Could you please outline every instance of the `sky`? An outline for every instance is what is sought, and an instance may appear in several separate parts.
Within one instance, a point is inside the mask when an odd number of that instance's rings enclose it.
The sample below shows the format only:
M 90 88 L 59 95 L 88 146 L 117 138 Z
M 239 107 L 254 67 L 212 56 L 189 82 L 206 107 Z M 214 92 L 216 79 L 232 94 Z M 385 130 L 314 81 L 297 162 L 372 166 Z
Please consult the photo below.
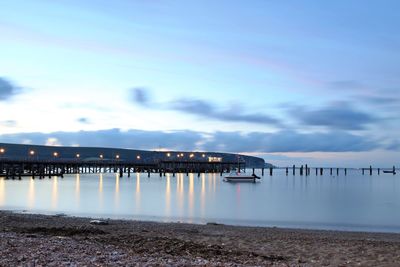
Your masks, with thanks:
M 400 99 L 400 2 L 396 0 L 351 0 L 319 1 L 315 0 L 193 1 L 132 0 L 128 1 L 24 0 L 0 0 L 0 142 L 33 144 L 118 147 L 157 150 L 174 149 L 178 150 L 234 152 L 263 157 L 268 162 L 281 166 L 296 164 L 351 167 L 399 165 L 400 154 L 399 125 Z

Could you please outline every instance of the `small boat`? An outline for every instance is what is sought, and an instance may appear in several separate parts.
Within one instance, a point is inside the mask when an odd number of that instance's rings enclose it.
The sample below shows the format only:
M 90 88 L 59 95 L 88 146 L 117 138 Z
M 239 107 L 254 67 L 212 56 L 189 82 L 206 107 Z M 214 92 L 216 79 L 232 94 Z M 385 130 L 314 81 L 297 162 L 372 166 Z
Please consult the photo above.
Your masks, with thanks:
M 396 174 L 396 171 L 394 170 L 383 170 L 383 173 L 387 173 Z
M 227 176 L 224 177 L 224 180 L 228 182 L 256 182 L 256 179 L 260 179 L 260 177 L 254 174 L 251 175 L 243 174 L 236 172 L 237 173 L 232 173 Z

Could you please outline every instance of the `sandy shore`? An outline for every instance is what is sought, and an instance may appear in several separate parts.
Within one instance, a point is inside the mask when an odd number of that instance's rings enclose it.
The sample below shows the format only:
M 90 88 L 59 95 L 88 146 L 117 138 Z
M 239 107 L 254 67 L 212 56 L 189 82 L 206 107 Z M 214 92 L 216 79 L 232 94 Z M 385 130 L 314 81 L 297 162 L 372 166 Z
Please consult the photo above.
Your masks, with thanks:
M 164 223 L 112 220 L 108 221 L 109 225 L 92 225 L 89 218 L 20 214 L 0 211 L 0 266 L 139 266 L 170 265 L 235 266 L 239 265 L 256 266 L 394 266 L 400 266 L 400 234 L 365 233 L 303 230 L 230 226 L 222 225 L 195 225 L 179 223 Z

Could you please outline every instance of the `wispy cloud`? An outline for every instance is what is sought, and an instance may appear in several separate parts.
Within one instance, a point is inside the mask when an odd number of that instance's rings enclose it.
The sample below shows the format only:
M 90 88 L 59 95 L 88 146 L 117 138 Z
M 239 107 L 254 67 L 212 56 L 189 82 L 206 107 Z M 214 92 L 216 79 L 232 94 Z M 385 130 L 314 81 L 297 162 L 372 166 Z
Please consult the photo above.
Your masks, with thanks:
M 149 93 L 147 89 L 145 88 L 139 87 L 135 87 L 130 90 L 131 95 L 134 102 L 137 103 L 141 105 L 145 105 L 149 104 Z
M 13 95 L 17 94 L 20 90 L 20 88 L 19 88 L 13 84 L 8 80 L 4 78 L 0 77 L 0 101 L 4 101 L 10 99 Z
M 77 120 L 79 123 L 86 124 L 90 124 L 90 120 L 89 119 L 85 117 L 80 117 L 82 118 L 78 118 Z
M 3 121 L 0 121 L 0 125 L 6 127 L 15 127 L 17 125 L 17 121 L 13 120 L 7 120 Z
M 144 88 L 135 88 L 131 90 L 132 98 L 135 103 L 153 108 L 159 108 L 178 111 L 185 114 L 194 115 L 220 121 L 233 122 L 237 122 L 257 124 L 277 126 L 281 126 L 281 122 L 277 119 L 269 115 L 261 113 L 254 113 L 246 111 L 240 104 L 231 105 L 230 107 L 221 109 L 215 104 L 213 102 L 200 99 L 190 98 L 181 98 L 166 102 L 154 104 L 151 103 L 148 90 Z
M 365 89 L 366 87 L 364 84 L 356 80 L 338 80 L 336 81 L 332 81 L 327 83 L 328 88 L 333 89 L 344 90 L 344 91 L 348 90 L 352 91 Z
M 327 106 L 315 109 L 311 109 L 304 107 L 294 107 L 290 110 L 290 114 L 295 118 L 299 120 L 301 124 L 305 125 L 314 126 L 323 126 L 328 127 L 332 129 L 353 130 L 360 130 L 364 129 L 366 125 L 371 124 L 378 121 L 378 118 L 366 112 L 358 110 L 355 108 L 353 108 L 349 102 L 342 101 L 333 103 Z
M 231 106 L 230 108 L 222 110 L 218 109 L 217 106 L 210 102 L 204 100 L 194 99 L 179 99 L 172 102 L 169 107 L 171 109 L 183 112 L 184 113 L 205 117 L 218 120 L 232 122 L 240 122 L 260 124 L 269 125 L 280 125 L 279 121 L 271 116 L 265 114 L 257 113 L 250 113 L 245 111 L 239 106 Z

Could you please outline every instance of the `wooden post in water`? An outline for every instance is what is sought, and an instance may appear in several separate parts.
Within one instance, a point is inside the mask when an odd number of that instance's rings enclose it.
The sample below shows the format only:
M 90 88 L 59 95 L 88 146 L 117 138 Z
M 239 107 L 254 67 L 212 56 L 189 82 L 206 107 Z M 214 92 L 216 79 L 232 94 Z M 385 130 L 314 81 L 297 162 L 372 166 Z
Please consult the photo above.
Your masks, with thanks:
M 344 169 L 345 175 L 347 175 L 347 168 Z
M 395 171 L 395 167 L 394 165 L 392 171 L 393 169 L 393 175 L 397 174 L 396 173 Z
M 320 174 L 322 177 L 323 173 L 323 168 L 320 168 Z
M 262 176 L 264 176 L 264 168 L 262 168 Z
M 271 167 L 269 168 L 270 172 L 270 176 L 274 175 L 273 174 L 273 168 Z
M 295 165 L 293 165 L 293 175 L 295 175 Z
M 254 176 L 255 172 L 255 168 L 252 168 L 252 173 Z
M 380 175 L 380 168 L 378 168 L 378 175 Z
M 303 165 L 301 165 L 300 170 L 300 174 L 302 177 L 303 173 Z
M 150 176 L 150 168 L 147 168 L 148 176 L 149 178 Z
M 315 168 L 316 174 L 317 177 L 318 175 L 318 168 Z
M 305 174 L 307 177 L 308 173 L 308 166 L 306 163 L 305 168 Z
M 364 175 L 364 168 L 362 168 L 362 175 Z
M 332 173 L 333 169 L 331 167 L 330 169 L 330 175 L 332 175 Z
M 286 176 L 288 176 L 288 167 L 286 167 Z
M 371 164 L 369 168 L 370 174 L 371 176 L 372 174 L 372 168 Z
M 339 169 L 338 167 L 336 173 L 338 177 L 339 174 Z

